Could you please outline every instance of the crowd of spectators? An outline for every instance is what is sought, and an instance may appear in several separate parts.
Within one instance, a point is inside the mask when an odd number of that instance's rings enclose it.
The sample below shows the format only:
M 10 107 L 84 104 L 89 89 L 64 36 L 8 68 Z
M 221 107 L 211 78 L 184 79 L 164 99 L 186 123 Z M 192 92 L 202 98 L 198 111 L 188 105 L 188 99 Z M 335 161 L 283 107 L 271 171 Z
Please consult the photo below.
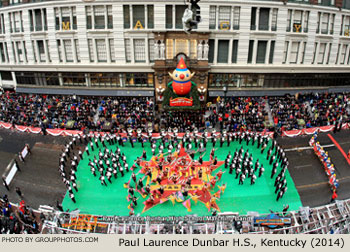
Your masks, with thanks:
M 261 132 L 266 130 L 280 132 L 289 130 L 330 125 L 339 125 L 345 122 L 350 122 L 350 93 L 316 93 L 289 95 L 274 97 L 228 97 L 224 99 L 218 99 L 202 107 L 200 111 L 183 112 L 183 111 L 159 112 L 153 98 L 147 97 L 96 97 L 51 95 L 21 94 L 10 92 L 6 92 L 0 95 L 0 121 L 8 122 L 13 124 L 45 128 L 53 128 L 82 130 L 86 129 L 96 131 L 109 131 L 114 132 L 131 128 L 135 129 L 140 128 L 144 131 L 151 127 L 157 132 L 162 128 L 178 128 L 179 132 L 190 131 L 196 128 L 200 131 L 212 128 L 219 130 L 225 129 L 230 132 L 245 131 L 244 130 Z
M 257 132 L 262 132 L 264 129 L 269 127 L 268 122 L 267 112 L 265 108 L 265 101 L 264 97 L 230 97 L 225 100 L 223 99 L 218 102 L 217 109 L 214 109 L 215 121 L 219 121 L 221 129 L 225 129 L 230 132 L 233 132 L 245 130 Z
M 154 103 L 152 98 L 144 97 L 121 97 L 115 98 L 109 97 L 101 100 L 99 108 L 99 113 L 98 128 L 108 130 L 115 129 L 140 128 L 144 130 L 152 126 L 154 115 Z
M 178 128 L 179 133 L 180 132 L 186 132 L 184 131 L 189 130 L 191 131 L 196 128 L 200 131 L 203 131 L 205 128 L 205 110 L 201 109 L 203 110 L 192 112 L 182 112 L 178 111 L 164 112 L 160 113 L 160 115 L 157 119 L 155 124 L 156 128 L 155 130 L 157 131 L 157 127 L 164 128 L 166 129 L 170 127 L 173 128 Z
M 295 129 L 299 129 L 303 128 L 307 125 L 311 125 L 310 122 L 311 118 L 309 114 L 307 105 L 304 101 L 303 96 L 298 95 L 294 96 L 287 95 L 282 97 L 269 97 L 269 103 L 271 112 L 276 128 L 282 131 L 286 130 L 286 131 Z
M 0 234 L 36 234 L 40 232 L 39 228 L 39 224 L 41 221 L 39 217 L 35 215 L 32 208 L 26 205 L 26 203 L 22 200 L 18 206 L 13 206 L 9 201 L 7 195 L 4 195 L 0 200 Z
M 323 126 L 332 125 L 337 122 L 340 124 L 343 122 L 350 122 L 350 94 L 323 93 L 319 94 L 318 92 L 314 94 L 310 94 L 309 98 L 310 102 L 312 118 L 312 125 Z
M 53 128 L 82 130 L 86 129 L 98 131 L 101 130 L 108 130 L 131 127 L 133 128 L 140 127 L 144 128 L 148 123 L 153 121 L 153 101 L 144 97 L 140 98 L 124 97 L 113 98 L 109 97 L 97 97 L 69 96 L 53 95 L 21 94 L 10 92 L 6 92 L 0 96 L 0 120 L 6 122 L 18 125 L 37 127 L 52 129 Z

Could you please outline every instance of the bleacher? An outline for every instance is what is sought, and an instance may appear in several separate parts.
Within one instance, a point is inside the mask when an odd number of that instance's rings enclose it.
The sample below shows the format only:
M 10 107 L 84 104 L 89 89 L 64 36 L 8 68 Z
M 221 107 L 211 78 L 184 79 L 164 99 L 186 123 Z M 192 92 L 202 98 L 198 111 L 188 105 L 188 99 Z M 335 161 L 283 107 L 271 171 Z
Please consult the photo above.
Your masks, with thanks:
M 202 221 L 194 221 L 181 219 L 155 220 L 142 217 L 135 217 L 131 218 L 123 217 L 108 217 L 87 215 L 78 217 L 77 213 L 68 213 L 56 212 L 43 223 L 42 233 L 60 234 L 87 233 L 114 234 L 216 234 L 245 234 L 249 233 L 258 234 L 344 234 L 350 234 L 350 199 L 346 200 L 341 200 L 331 204 L 313 208 L 305 207 L 301 207 L 299 211 L 294 211 L 288 212 L 284 215 L 281 213 L 275 213 L 282 217 L 291 217 L 291 225 L 283 227 L 271 229 L 266 226 L 254 226 L 253 220 L 253 216 L 263 217 L 269 214 L 258 214 L 241 216 L 234 213 L 226 216 L 237 218 L 236 221 L 225 221 L 222 219 Z M 108 219 L 112 221 L 103 221 Z

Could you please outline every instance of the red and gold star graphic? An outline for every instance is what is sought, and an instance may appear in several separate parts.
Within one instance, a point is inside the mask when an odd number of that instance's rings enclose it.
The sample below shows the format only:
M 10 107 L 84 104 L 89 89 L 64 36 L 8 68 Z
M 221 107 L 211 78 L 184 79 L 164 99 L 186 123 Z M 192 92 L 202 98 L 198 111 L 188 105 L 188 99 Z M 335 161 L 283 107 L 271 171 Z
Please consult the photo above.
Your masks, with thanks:
M 221 179 L 222 172 L 220 171 L 217 175 L 213 176 L 212 173 L 224 163 L 224 161 L 217 161 L 216 165 L 214 165 L 212 160 L 208 161 L 203 161 L 201 165 L 198 161 L 193 160 L 187 152 L 182 147 L 179 153 L 173 153 L 170 163 L 164 160 L 162 153 L 159 157 L 153 156 L 150 161 L 141 161 L 140 165 L 141 169 L 140 173 L 145 174 L 151 170 L 151 177 L 148 176 L 146 184 L 150 186 L 152 196 L 147 199 L 144 203 L 145 206 L 143 212 L 170 199 L 174 205 L 175 201 L 180 202 L 185 200 L 182 194 L 183 190 L 187 191 L 190 198 L 196 202 L 198 200 L 205 204 L 209 211 L 212 208 L 220 210 L 215 200 L 220 197 L 220 191 L 212 195 L 210 190 L 215 188 L 216 182 Z M 158 192 L 161 186 L 165 192 L 162 193 Z M 142 194 L 139 190 L 138 192 Z

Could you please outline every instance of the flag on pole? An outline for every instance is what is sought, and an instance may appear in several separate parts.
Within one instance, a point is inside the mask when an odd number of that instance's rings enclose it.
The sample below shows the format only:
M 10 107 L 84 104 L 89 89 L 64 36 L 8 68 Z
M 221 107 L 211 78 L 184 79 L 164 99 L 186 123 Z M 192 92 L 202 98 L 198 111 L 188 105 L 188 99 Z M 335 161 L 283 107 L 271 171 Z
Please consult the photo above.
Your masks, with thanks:
M 171 194 L 168 198 L 173 204 L 174 206 L 175 204 L 175 197 L 172 195 Z
M 199 196 L 195 195 L 194 196 L 193 195 L 191 199 L 195 202 L 196 206 L 198 201 Z
M 161 204 L 167 201 L 169 199 L 167 198 L 161 198 L 159 203 Z
M 208 208 L 208 212 L 210 212 L 211 208 L 211 205 L 209 201 L 204 205 Z
M 216 192 L 213 196 L 217 198 L 220 198 L 221 188 L 220 190 Z
M 178 191 L 176 195 L 175 193 L 176 201 L 179 202 L 183 202 L 184 201 L 184 197 L 182 193 L 180 192 L 182 191 Z
M 223 194 L 226 188 L 226 184 L 224 184 L 221 186 L 218 185 L 218 188 L 221 190 L 222 194 Z
M 189 212 L 193 211 L 191 209 L 191 203 L 189 198 L 188 200 L 187 200 L 182 203 L 186 208 L 188 212 Z

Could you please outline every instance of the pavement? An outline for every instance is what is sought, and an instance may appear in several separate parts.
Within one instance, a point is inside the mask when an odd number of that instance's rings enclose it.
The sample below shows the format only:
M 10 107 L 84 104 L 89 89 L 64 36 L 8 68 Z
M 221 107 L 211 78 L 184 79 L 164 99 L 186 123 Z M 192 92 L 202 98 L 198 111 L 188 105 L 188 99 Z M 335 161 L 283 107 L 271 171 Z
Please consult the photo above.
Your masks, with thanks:
M 328 179 L 317 156 L 316 156 L 311 148 L 297 149 L 298 148 L 308 147 L 311 136 L 300 136 L 302 137 L 290 138 L 278 138 L 277 140 L 280 145 L 286 150 L 286 154 L 290 163 L 289 167 L 289 171 L 293 179 L 300 196 L 303 205 L 313 207 L 329 203 L 332 195 L 332 193 L 328 184 Z M 326 146 L 325 149 L 328 153 L 335 167 L 337 179 L 339 179 L 339 187 L 337 191 L 338 199 L 346 199 L 350 198 L 350 166 L 346 161 L 346 160 L 328 136 L 328 134 L 331 134 L 347 154 L 350 147 L 350 130 L 343 130 L 337 133 L 319 133 L 318 140 L 322 146 Z
M 4 186 L 0 186 L 0 195 L 7 194 L 11 202 L 17 203 L 21 200 L 14 190 L 17 185 L 24 195 L 24 199 L 32 208 L 37 208 L 41 205 L 55 205 L 57 200 L 61 201 L 65 193 L 65 187 L 61 180 L 58 170 L 58 158 L 65 143 L 69 139 L 62 137 L 45 136 L 19 132 L 4 129 L 0 129 L 0 174 L 2 175 L 7 166 L 13 158 L 17 159 L 21 171 L 16 174 L 10 185 L 10 192 Z M 29 144 L 32 154 L 27 156 L 24 163 L 20 162 L 17 157 L 17 153 L 23 149 L 25 144 Z
M 69 137 L 58 137 L 37 135 L 30 133 L 23 133 L 4 129 L 0 129 L 0 174 L 2 174 L 9 163 L 19 151 L 21 151 L 27 142 L 30 146 L 33 153 L 27 158 L 25 163 L 19 163 L 22 171 L 17 173 L 13 181 L 10 186 L 10 193 L 2 186 L 0 186 L 0 195 L 7 194 L 12 202 L 16 203 L 20 200 L 15 191 L 16 186 L 20 187 L 26 201 L 32 208 L 37 208 L 41 205 L 50 205 L 55 206 L 57 200 L 61 202 L 65 194 L 65 187 L 61 180 L 58 170 L 58 157 L 65 143 L 69 141 Z M 294 138 L 278 138 L 277 140 L 281 147 L 287 150 L 286 154 L 290 162 L 289 171 L 296 186 L 302 202 L 304 206 L 314 207 L 329 203 L 332 195 L 328 182 L 327 177 L 318 159 L 308 144 L 311 136 L 302 136 Z M 336 168 L 336 173 L 339 180 L 338 199 L 345 199 L 350 198 L 350 166 L 340 152 L 327 135 L 327 133 L 320 133 L 318 140 L 325 148 Z M 344 150 L 347 153 L 350 147 L 350 130 L 341 130 L 343 131 L 331 134 Z

